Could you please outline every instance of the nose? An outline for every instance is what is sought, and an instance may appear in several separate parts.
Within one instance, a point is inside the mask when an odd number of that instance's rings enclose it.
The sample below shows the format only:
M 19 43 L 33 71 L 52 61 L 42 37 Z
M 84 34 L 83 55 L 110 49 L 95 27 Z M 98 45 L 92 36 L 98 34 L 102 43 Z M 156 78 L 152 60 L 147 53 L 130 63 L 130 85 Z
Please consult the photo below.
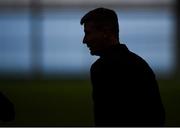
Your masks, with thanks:
M 86 44 L 86 36 L 84 36 L 83 40 L 83 44 Z

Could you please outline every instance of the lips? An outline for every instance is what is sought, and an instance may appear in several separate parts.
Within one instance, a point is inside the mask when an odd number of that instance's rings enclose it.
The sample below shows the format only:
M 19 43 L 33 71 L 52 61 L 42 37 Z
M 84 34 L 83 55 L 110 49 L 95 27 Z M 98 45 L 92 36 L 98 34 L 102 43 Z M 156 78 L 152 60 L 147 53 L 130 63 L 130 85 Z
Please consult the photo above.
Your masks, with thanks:
M 92 50 L 92 48 L 90 47 L 87 48 L 90 50 Z
M 87 44 L 86 44 L 88 48 L 88 49 L 92 50 L 93 48 L 92 44 L 91 46 L 90 43 L 89 43 Z
M 87 46 L 89 50 L 92 50 L 92 47 L 88 45 Z
M 86 46 L 89 48 L 91 48 L 91 46 L 89 45 Z

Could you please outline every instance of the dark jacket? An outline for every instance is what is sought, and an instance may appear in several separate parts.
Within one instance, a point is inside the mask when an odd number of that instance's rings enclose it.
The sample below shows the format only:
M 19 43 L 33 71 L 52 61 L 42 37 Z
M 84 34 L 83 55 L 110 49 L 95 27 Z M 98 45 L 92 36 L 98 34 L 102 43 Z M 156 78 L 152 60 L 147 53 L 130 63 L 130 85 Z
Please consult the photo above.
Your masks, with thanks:
M 95 116 L 95 125 L 98 126 L 163 126 L 165 119 L 165 114 L 163 106 L 161 100 L 157 81 L 154 74 L 152 70 L 148 65 L 142 58 L 128 50 L 126 46 L 122 44 L 118 44 L 111 47 L 101 52 L 100 57 L 91 67 L 91 79 L 93 87 L 94 112 Z

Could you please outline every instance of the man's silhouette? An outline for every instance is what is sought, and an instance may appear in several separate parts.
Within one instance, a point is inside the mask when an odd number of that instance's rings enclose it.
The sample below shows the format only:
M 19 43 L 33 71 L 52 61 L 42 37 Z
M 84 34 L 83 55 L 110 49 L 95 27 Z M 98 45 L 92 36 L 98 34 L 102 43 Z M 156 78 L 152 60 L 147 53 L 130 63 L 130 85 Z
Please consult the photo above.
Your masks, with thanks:
M 152 70 L 146 62 L 140 57 L 134 53 L 128 50 L 127 46 L 119 43 L 119 32 L 118 19 L 116 14 L 113 10 L 102 8 L 98 8 L 87 13 L 81 20 L 81 25 L 84 25 L 84 30 L 85 34 L 83 42 L 89 48 L 92 55 L 96 55 L 101 57 L 91 66 L 91 80 L 93 88 L 94 111 L 95 117 L 95 125 L 98 126 L 163 126 L 165 119 L 165 114 L 163 106 L 161 100 L 157 82 L 154 74 Z

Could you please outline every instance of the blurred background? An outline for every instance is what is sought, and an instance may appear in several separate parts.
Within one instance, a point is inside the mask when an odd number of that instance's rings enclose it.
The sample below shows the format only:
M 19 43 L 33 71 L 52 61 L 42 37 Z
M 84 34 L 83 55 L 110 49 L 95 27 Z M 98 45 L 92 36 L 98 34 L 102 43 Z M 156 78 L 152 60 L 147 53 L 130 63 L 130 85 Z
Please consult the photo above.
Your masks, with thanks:
M 89 11 L 97 7 L 106 7 L 115 10 L 118 14 L 120 30 L 120 42 L 126 44 L 130 50 L 136 53 L 142 57 L 147 61 L 154 71 L 158 80 L 162 99 L 166 110 L 166 126 L 180 126 L 180 82 L 179 78 L 180 74 L 180 65 L 179 18 L 179 14 L 178 10 L 179 4 L 179 0 L 100 0 L 11 0 L 0 0 L 0 91 L 14 103 L 16 112 L 15 120 L 11 122 L 0 122 L 0 126 L 93 126 L 93 104 L 91 96 L 92 90 L 89 78 L 89 69 L 91 65 L 98 57 L 91 56 L 86 46 L 82 44 L 83 34 L 83 28 L 80 24 L 81 17 Z

